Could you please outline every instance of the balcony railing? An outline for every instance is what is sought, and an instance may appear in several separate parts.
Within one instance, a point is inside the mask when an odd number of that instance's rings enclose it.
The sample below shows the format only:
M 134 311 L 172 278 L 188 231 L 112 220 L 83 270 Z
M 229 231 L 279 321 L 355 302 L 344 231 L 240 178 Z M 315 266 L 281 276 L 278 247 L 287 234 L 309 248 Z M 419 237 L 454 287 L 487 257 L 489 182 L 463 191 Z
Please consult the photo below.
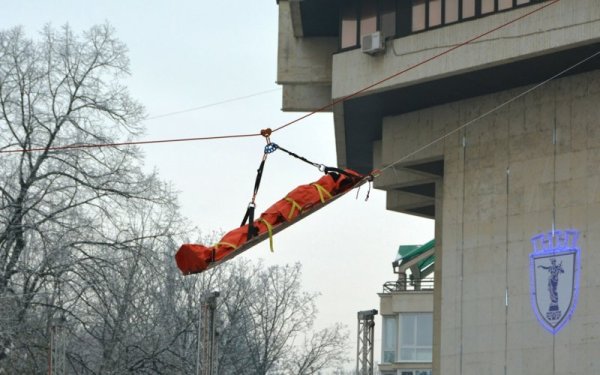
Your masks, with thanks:
M 418 291 L 429 291 L 434 289 L 434 278 L 426 278 L 424 279 L 414 279 L 404 280 L 388 281 L 383 284 L 383 293 L 403 292 Z

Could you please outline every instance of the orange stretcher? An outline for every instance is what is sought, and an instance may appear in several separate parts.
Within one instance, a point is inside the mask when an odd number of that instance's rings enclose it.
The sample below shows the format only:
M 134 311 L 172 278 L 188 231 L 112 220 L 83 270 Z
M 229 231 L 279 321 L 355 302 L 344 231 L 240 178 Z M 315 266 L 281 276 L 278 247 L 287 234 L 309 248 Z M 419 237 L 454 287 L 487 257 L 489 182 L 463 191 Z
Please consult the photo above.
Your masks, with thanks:
M 332 168 L 325 170 L 326 174 L 315 182 L 297 187 L 262 213 L 258 219 L 241 226 L 229 232 L 216 244 L 209 247 L 198 244 L 185 244 L 180 247 L 175 256 L 176 262 L 178 267 L 184 275 L 199 273 L 216 266 L 223 262 L 233 258 L 266 239 L 270 240 L 271 252 L 273 248 L 272 238 L 275 234 L 337 199 L 349 191 L 373 179 L 372 175 L 362 175 L 349 169 L 341 170 Z

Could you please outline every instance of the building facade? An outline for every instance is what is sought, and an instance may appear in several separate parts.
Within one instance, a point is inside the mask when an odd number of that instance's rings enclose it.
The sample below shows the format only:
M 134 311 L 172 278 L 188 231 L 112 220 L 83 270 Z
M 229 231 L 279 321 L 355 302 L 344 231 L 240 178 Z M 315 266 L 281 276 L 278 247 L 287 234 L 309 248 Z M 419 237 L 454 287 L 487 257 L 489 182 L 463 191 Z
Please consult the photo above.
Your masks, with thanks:
M 403 245 L 399 247 L 397 256 L 392 264 L 394 272 L 397 276 L 396 280 L 385 283 L 380 294 L 380 311 L 382 318 L 382 325 L 381 355 L 379 370 L 381 375 L 432 375 L 433 331 L 433 295 L 434 283 L 433 272 L 435 261 L 435 240 L 421 246 L 415 245 Z
M 434 374 L 600 374 L 600 362 L 596 357 L 600 342 L 600 272 L 600 254 L 594 248 L 600 236 L 600 59 L 600 3 L 596 0 L 527 1 L 523 0 L 322 0 L 280 1 L 278 81 L 283 87 L 283 109 L 293 111 L 328 110 L 333 112 L 339 165 L 367 173 L 375 168 L 384 169 L 375 186 L 387 192 L 387 209 L 435 219 L 435 287 L 433 293 L 433 331 L 432 364 Z

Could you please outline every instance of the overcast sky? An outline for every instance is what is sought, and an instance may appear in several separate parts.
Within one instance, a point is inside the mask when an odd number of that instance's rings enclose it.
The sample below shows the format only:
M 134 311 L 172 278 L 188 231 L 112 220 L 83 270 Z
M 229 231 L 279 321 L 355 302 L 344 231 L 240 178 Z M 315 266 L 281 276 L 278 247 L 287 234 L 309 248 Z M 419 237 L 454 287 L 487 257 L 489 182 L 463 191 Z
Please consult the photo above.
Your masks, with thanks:
M 277 6 L 275 0 L 259 1 L 124 0 L 66 1 L 21 0 L 3 2 L 0 17 L 1 29 L 22 25 L 29 36 L 36 36 L 44 24 L 50 23 L 56 27 L 69 23 L 77 33 L 95 24 L 108 22 L 115 27 L 119 38 L 129 47 L 132 74 L 127 83 L 133 97 L 145 105 L 149 117 L 223 101 L 269 90 L 273 91 L 246 99 L 182 114 L 147 120 L 144 140 L 258 132 L 262 128 L 279 126 L 303 114 L 281 112 L 281 93 L 276 82 L 277 33 Z M 385 211 L 385 193 L 373 191 L 368 202 L 363 201 L 367 189 L 362 189 L 358 200 L 352 192 L 324 209 L 280 233 L 274 239 L 275 253 L 270 253 L 266 241 L 242 255 L 247 259 L 263 258 L 268 264 L 303 263 L 303 287 L 310 291 L 319 291 L 317 328 L 340 322 L 352 329 L 351 344 L 356 345 L 356 311 L 380 307 L 377 294 L 385 281 L 395 280 L 391 265 L 399 244 L 422 244 L 433 238 L 433 221 Z M 179 193 L 183 215 L 205 232 L 220 230 L 227 231 L 239 225 L 251 196 L 256 170 L 262 156 L 264 140 L 257 138 L 165 144 L 142 146 L 148 169 L 156 168 L 164 180 L 170 181 Z M 272 135 L 272 141 L 312 160 L 329 165 L 336 165 L 332 114 L 318 114 Z M 296 186 L 314 181 L 321 176 L 317 170 L 282 153 L 274 153 L 268 159 L 257 202 L 260 213 Z M 379 354 L 381 324 L 377 319 L 376 347 Z

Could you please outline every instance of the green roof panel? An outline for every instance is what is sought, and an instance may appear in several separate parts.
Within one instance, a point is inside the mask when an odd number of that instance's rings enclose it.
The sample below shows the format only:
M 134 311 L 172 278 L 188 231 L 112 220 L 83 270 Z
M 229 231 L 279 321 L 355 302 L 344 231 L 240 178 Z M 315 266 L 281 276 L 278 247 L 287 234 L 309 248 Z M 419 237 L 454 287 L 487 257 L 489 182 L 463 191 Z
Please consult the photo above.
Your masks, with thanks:
M 397 255 L 396 260 L 399 266 L 408 262 L 418 256 L 430 250 L 435 247 L 435 239 L 434 239 L 422 245 L 403 245 L 399 246 Z M 435 256 L 433 255 L 419 262 L 418 266 L 421 271 L 425 270 L 432 265 L 435 261 Z

